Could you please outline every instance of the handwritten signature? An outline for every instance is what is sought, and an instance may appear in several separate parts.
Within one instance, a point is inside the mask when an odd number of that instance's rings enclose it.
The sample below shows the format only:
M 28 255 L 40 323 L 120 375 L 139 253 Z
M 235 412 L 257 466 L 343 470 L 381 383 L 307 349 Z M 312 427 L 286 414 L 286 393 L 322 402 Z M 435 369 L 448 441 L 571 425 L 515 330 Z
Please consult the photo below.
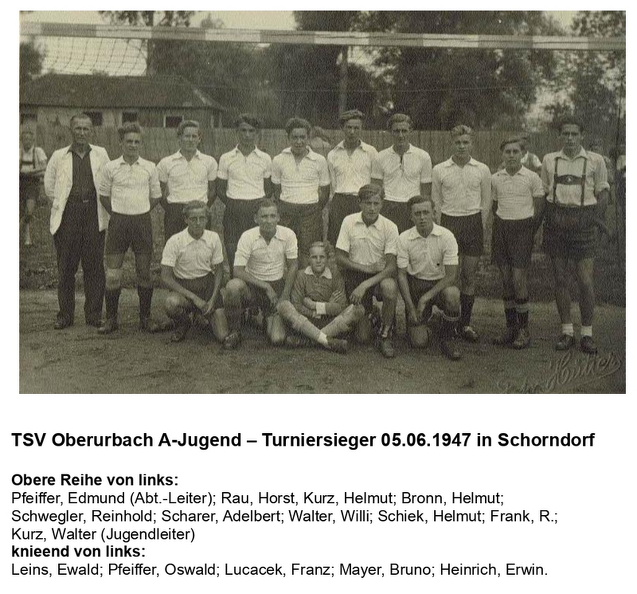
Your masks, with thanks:
M 497 382 L 498 389 L 504 393 L 547 393 L 561 391 L 565 386 L 575 383 L 584 383 L 611 375 L 621 368 L 623 361 L 621 357 L 612 352 L 604 355 L 586 356 L 575 356 L 572 350 L 557 359 L 549 363 L 549 375 L 545 380 L 538 382 L 533 382 L 528 379 L 517 385 L 507 380 Z

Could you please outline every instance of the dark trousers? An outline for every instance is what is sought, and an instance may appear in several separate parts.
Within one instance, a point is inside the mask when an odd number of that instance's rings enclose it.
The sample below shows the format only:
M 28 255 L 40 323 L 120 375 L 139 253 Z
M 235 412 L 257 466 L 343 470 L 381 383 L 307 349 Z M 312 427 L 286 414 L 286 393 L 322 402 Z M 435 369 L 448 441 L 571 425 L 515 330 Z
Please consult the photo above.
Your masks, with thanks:
M 239 239 L 245 231 L 256 226 L 255 217 L 258 207 L 262 199 L 246 200 L 233 199 L 228 197 L 225 206 L 223 221 L 224 239 L 228 261 L 231 274 L 234 266 L 234 259 Z
M 184 230 L 187 226 L 183 213 L 183 208 L 184 204 L 180 203 L 167 203 L 164 207 L 164 243 L 172 236 Z
M 360 211 L 358 196 L 354 194 L 345 194 L 335 193 L 330 204 L 329 211 L 328 240 L 332 246 L 336 245 L 341 226 L 344 218 L 349 215 Z
M 75 308 L 75 275 L 81 261 L 83 274 L 85 301 L 84 311 L 86 321 L 94 321 L 101 317 L 105 286 L 104 255 L 105 232 L 99 232 L 96 201 L 86 203 L 67 203 L 65 208 L 60 226 L 54 236 L 54 242 L 57 254 L 58 278 L 58 296 L 59 308 L 58 319 L 73 321 Z
M 297 237 L 298 247 L 299 261 L 304 264 L 309 261 L 309 248 L 312 243 L 322 240 L 323 225 L 322 214 L 322 208 L 318 203 L 308 204 L 296 204 L 283 201 L 279 201 L 280 224 L 293 230 Z
M 398 228 L 398 232 L 401 233 L 415 226 L 411 219 L 411 206 L 406 202 L 400 202 L 384 200 L 382 205 L 381 214 L 396 224 Z

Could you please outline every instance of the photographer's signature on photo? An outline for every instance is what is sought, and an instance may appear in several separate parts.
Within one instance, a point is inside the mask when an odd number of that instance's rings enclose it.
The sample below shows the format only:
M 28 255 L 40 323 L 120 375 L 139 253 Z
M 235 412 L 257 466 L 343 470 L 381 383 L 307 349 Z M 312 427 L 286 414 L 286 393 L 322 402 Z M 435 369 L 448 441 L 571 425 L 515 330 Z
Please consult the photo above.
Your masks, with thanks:
M 497 382 L 498 390 L 503 393 L 542 393 L 561 392 L 613 374 L 620 369 L 623 363 L 623 358 L 612 352 L 602 355 L 586 356 L 570 351 L 549 363 L 549 371 L 545 380 L 535 382 L 525 378 L 520 385 L 507 380 L 501 380 Z

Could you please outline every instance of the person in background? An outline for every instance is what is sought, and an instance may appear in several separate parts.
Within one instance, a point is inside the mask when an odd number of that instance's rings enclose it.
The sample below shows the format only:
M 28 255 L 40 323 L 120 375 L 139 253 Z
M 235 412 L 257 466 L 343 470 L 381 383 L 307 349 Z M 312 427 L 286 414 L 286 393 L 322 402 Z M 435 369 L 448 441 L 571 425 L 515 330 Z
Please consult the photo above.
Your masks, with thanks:
M 24 245 L 29 246 L 33 245 L 31 234 L 30 224 L 39 198 L 41 181 L 44 176 L 47 164 L 47 158 L 43 149 L 35 145 L 35 133 L 26 127 L 20 135 L 20 175 L 19 179 L 20 205 L 20 237 L 24 239 Z

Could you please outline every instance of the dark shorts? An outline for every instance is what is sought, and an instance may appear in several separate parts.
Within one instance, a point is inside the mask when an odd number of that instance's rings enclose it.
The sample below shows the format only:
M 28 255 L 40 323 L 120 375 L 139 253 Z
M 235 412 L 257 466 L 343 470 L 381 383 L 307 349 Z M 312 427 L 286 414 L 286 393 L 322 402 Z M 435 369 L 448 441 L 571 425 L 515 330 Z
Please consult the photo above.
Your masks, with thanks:
M 564 209 L 548 204 L 545 219 L 543 248 L 550 257 L 561 257 L 569 260 L 578 261 L 583 259 L 594 258 L 596 253 L 598 238 L 597 228 L 590 218 L 595 212 L 596 207 L 585 207 L 585 212 L 580 209 Z M 585 216 L 580 218 L 580 214 Z
M 205 276 L 193 279 L 182 279 L 175 276 L 175 280 L 183 287 L 192 292 L 200 298 L 207 302 L 212 297 L 214 290 L 214 275 L 210 273 Z M 214 305 L 216 309 L 222 306 L 220 293 Z
M 140 254 L 152 254 L 153 250 L 152 228 L 150 212 L 138 215 L 125 215 L 117 213 L 112 213 L 109 224 L 106 241 L 105 252 L 108 255 L 123 254 L 132 246 L 133 253 Z
M 318 203 L 310 204 L 294 204 L 283 201 L 279 201 L 280 224 L 291 229 L 297 235 L 299 258 L 308 258 L 309 248 L 312 243 L 322 240 L 323 232 L 323 226 L 322 209 Z
M 251 285 L 247 285 L 248 289 L 248 297 L 243 306 L 255 306 L 260 308 L 264 315 L 271 315 L 277 312 L 272 306 L 265 291 Z M 285 279 L 283 278 L 276 281 L 266 281 L 274 290 L 279 297 L 281 295 L 285 286 Z
M 534 238 L 534 229 L 533 218 L 518 220 L 505 220 L 495 216 L 493 221 L 492 242 L 492 261 L 499 266 L 507 266 L 520 269 L 527 268 L 530 264 Z
M 382 205 L 381 214 L 396 224 L 400 234 L 414 226 L 414 224 L 411 219 L 411 206 L 406 202 L 399 202 L 387 200 L 384 200 Z
M 421 297 L 431 289 L 439 281 L 431 281 L 420 279 L 407 273 L 407 277 L 410 294 L 414 305 L 417 305 Z M 442 290 L 436 296 L 429 304 L 427 309 L 423 313 L 423 320 L 426 321 L 430 318 L 432 311 L 433 305 L 436 305 L 440 310 L 444 311 L 445 301 Z
M 355 194 L 352 195 L 348 194 L 335 193 L 330 203 L 329 210 L 328 239 L 332 246 L 336 245 L 343 219 L 347 216 L 360 211 L 358 196 Z
M 223 219 L 224 238 L 227 245 L 237 245 L 240 238 L 243 232 L 256 226 L 255 217 L 261 199 L 247 200 L 238 200 L 227 197 Z
M 38 200 L 40 191 L 40 178 L 35 177 L 20 175 L 19 196 L 21 206 L 29 200 L 36 201 Z
M 477 213 L 467 216 L 450 216 L 443 213 L 441 216 L 441 225 L 451 231 L 457 240 L 460 255 L 478 257 L 483 254 L 484 244 L 484 238 L 481 213 Z
M 349 297 L 354 289 L 363 282 L 375 275 L 352 270 L 345 270 L 342 272 L 347 296 Z M 376 297 L 377 301 L 382 301 L 382 295 L 380 287 L 380 283 L 377 283 L 372 289 L 367 291 L 363 297 L 362 304 L 366 311 L 369 312 L 372 306 L 372 297 Z

